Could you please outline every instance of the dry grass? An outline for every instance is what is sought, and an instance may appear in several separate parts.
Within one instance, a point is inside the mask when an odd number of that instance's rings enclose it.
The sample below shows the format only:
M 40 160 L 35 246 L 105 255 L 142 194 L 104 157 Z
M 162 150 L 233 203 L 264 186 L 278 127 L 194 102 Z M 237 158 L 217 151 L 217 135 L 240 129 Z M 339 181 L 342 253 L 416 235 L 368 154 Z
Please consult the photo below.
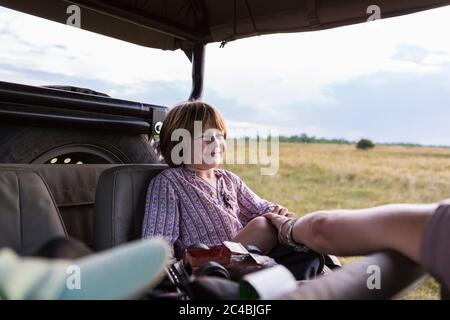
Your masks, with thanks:
M 273 176 L 261 176 L 259 167 L 248 165 L 226 166 L 237 174 L 259 195 L 274 202 L 282 204 L 300 216 L 306 213 L 323 209 L 331 209 L 346 208 L 351 209 L 369 207 L 389 203 L 422 203 L 438 201 L 449 197 L 450 183 L 450 149 L 438 148 L 420 148 L 380 146 L 370 151 L 358 151 L 354 146 L 342 145 L 291 144 L 280 144 L 280 165 L 278 173 Z M 438 285 L 432 280 L 428 280 L 425 284 L 408 295 L 407 299 L 438 299 Z

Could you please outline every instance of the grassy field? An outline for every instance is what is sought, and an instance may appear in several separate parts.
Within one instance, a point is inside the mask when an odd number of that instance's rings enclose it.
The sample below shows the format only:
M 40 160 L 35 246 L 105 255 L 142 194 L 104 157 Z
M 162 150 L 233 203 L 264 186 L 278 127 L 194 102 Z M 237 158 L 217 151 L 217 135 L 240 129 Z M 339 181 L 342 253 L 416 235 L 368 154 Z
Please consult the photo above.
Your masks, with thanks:
M 280 145 L 280 164 L 278 173 L 273 176 L 261 176 L 259 166 L 249 165 L 235 165 L 226 167 L 237 174 L 260 196 L 287 207 L 299 216 L 316 210 L 345 208 L 353 209 L 392 203 L 421 203 L 438 201 L 450 197 L 450 149 L 438 148 L 420 148 L 379 146 L 369 151 L 360 151 L 349 145 L 324 145 L 284 143 Z M 405 299 L 439 299 L 439 288 L 434 280 L 429 279 L 421 286 L 408 295 Z M 357 258 L 344 258 L 343 263 L 348 263 Z

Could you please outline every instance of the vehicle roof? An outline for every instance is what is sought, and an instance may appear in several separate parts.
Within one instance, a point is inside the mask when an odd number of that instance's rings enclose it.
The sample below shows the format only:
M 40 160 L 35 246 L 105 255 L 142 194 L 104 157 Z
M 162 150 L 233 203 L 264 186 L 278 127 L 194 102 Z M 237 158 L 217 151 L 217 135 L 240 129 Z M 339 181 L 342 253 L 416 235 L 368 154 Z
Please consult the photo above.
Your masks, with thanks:
M 232 40 L 265 34 L 313 31 L 348 25 L 367 21 L 368 15 L 366 11 L 369 6 L 375 3 L 371 0 L 220 0 L 93 0 L 42 0 L 38 1 L 18 0 L 0 0 L 0 5 L 26 13 L 62 23 L 66 23 L 68 16 L 67 7 L 73 3 L 82 7 L 81 28 L 83 29 L 143 46 L 167 50 L 188 49 L 195 43 L 201 42 L 206 43 Z M 394 17 L 450 4 L 450 0 L 379 0 L 375 2 L 381 9 L 382 18 Z

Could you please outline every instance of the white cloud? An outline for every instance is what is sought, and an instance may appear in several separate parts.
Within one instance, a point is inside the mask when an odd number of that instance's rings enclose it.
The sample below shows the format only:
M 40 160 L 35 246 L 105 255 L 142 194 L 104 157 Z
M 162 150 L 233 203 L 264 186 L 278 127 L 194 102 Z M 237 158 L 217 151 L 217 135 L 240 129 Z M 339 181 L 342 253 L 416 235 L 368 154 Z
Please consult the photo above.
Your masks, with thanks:
M 4 28 L 7 32 L 0 35 L 3 50 L 0 51 L 0 62 L 12 65 L 17 65 L 34 70 L 57 73 L 68 76 L 78 76 L 107 81 L 115 84 L 130 85 L 145 81 L 159 80 L 163 81 L 188 80 L 190 76 L 190 64 L 183 52 L 164 52 L 135 45 L 89 32 L 28 15 L 23 14 L 7 9 L 0 9 L 0 29 Z
M 352 26 L 310 33 L 274 35 L 247 39 L 229 43 L 221 50 L 217 44 L 208 45 L 206 85 L 222 95 L 237 97 L 237 102 L 268 110 L 279 104 L 312 102 L 325 104 L 333 102 L 333 97 L 327 96 L 322 89 L 329 84 L 347 81 L 359 76 L 384 71 L 411 73 L 426 73 L 439 71 L 435 65 L 448 61 L 450 54 L 450 43 L 444 30 L 450 30 L 450 8 L 443 8 L 406 16 Z M 181 51 L 169 52 L 145 48 L 20 13 L 6 9 L 0 9 L 0 27 L 10 31 L 1 35 L 2 47 L 8 49 L 0 51 L 0 58 L 3 63 L 70 76 L 88 77 L 110 82 L 118 85 L 139 87 L 139 83 L 158 80 L 165 81 L 181 80 L 190 81 L 190 63 Z M 425 48 L 430 51 L 438 51 L 440 55 L 431 55 L 424 60 L 428 65 L 392 59 L 401 43 Z
M 450 53 L 433 53 L 435 54 L 431 54 L 425 58 L 424 57 L 423 63 L 431 65 L 441 65 L 450 62 Z
M 321 88 L 329 84 L 348 81 L 354 78 L 379 72 L 426 73 L 439 71 L 439 68 L 410 62 L 400 61 L 392 58 L 400 45 L 410 45 L 425 48 L 430 51 L 437 51 L 450 55 L 450 44 L 446 30 L 450 30 L 450 7 L 391 19 L 311 33 L 263 36 L 229 43 L 221 50 L 216 43 L 209 46 L 207 64 L 207 85 L 226 96 L 235 95 L 241 104 L 264 104 L 271 107 L 286 103 L 305 102 L 328 103 L 332 98 L 325 95 Z

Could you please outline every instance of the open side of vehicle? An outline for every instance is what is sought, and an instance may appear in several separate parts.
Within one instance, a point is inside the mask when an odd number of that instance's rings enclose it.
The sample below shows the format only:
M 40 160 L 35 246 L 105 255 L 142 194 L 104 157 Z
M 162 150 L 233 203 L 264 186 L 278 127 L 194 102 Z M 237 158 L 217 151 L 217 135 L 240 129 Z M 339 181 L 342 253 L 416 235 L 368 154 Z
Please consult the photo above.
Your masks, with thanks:
M 151 144 L 153 135 L 158 133 L 166 111 L 163 107 L 114 99 L 100 95 L 67 91 L 62 88 L 43 88 L 0 82 L 0 161 L 26 164 L 0 164 L 0 246 L 8 246 L 23 254 L 30 253 L 52 237 L 70 235 L 83 241 L 96 250 L 103 250 L 140 237 L 146 190 L 151 179 L 166 166 L 158 164 L 117 165 L 123 163 L 156 162 L 156 155 L 150 151 L 147 155 L 135 154 L 135 149 Z M 68 6 L 75 5 L 82 9 L 82 28 L 137 44 L 167 50 L 183 49 L 192 62 L 193 85 L 190 100 L 199 99 L 202 93 L 205 44 L 212 42 L 226 42 L 241 38 L 271 33 L 313 31 L 366 21 L 369 1 L 350 0 L 344 1 L 318 0 L 282 0 L 262 2 L 243 1 L 183 0 L 146 1 L 144 5 L 124 0 L 103 1 L 97 0 L 74 1 L 52 0 L 32 1 L 0 0 L 0 5 L 66 24 Z M 380 253 L 353 264 L 329 276 L 303 285 L 293 298 L 346 299 L 393 298 L 423 276 L 423 270 L 411 261 L 393 253 Z M 383 8 L 383 17 L 395 16 L 447 5 L 450 1 L 438 0 L 420 0 L 402 1 L 380 0 L 377 4 Z M 368 265 L 378 265 L 383 271 L 382 290 L 368 290 L 366 285 Z M 72 163 L 92 163 L 81 166 Z M 67 161 L 70 165 L 58 165 Z
M 83 241 L 97 251 L 105 250 L 136 239 L 140 239 L 145 205 L 145 199 L 148 185 L 152 178 L 165 169 L 165 165 L 150 164 L 146 165 L 88 165 L 84 166 L 68 165 L 0 165 L 0 220 L 1 224 L 0 245 L 10 247 L 22 254 L 29 254 L 54 237 L 70 235 Z M 388 299 L 398 297 L 422 282 L 424 278 L 424 271 L 415 263 L 394 252 L 383 252 L 354 263 L 325 277 L 303 284 L 297 292 L 285 297 L 300 299 Z M 372 291 L 367 287 L 368 267 L 377 265 L 383 273 L 381 289 Z

